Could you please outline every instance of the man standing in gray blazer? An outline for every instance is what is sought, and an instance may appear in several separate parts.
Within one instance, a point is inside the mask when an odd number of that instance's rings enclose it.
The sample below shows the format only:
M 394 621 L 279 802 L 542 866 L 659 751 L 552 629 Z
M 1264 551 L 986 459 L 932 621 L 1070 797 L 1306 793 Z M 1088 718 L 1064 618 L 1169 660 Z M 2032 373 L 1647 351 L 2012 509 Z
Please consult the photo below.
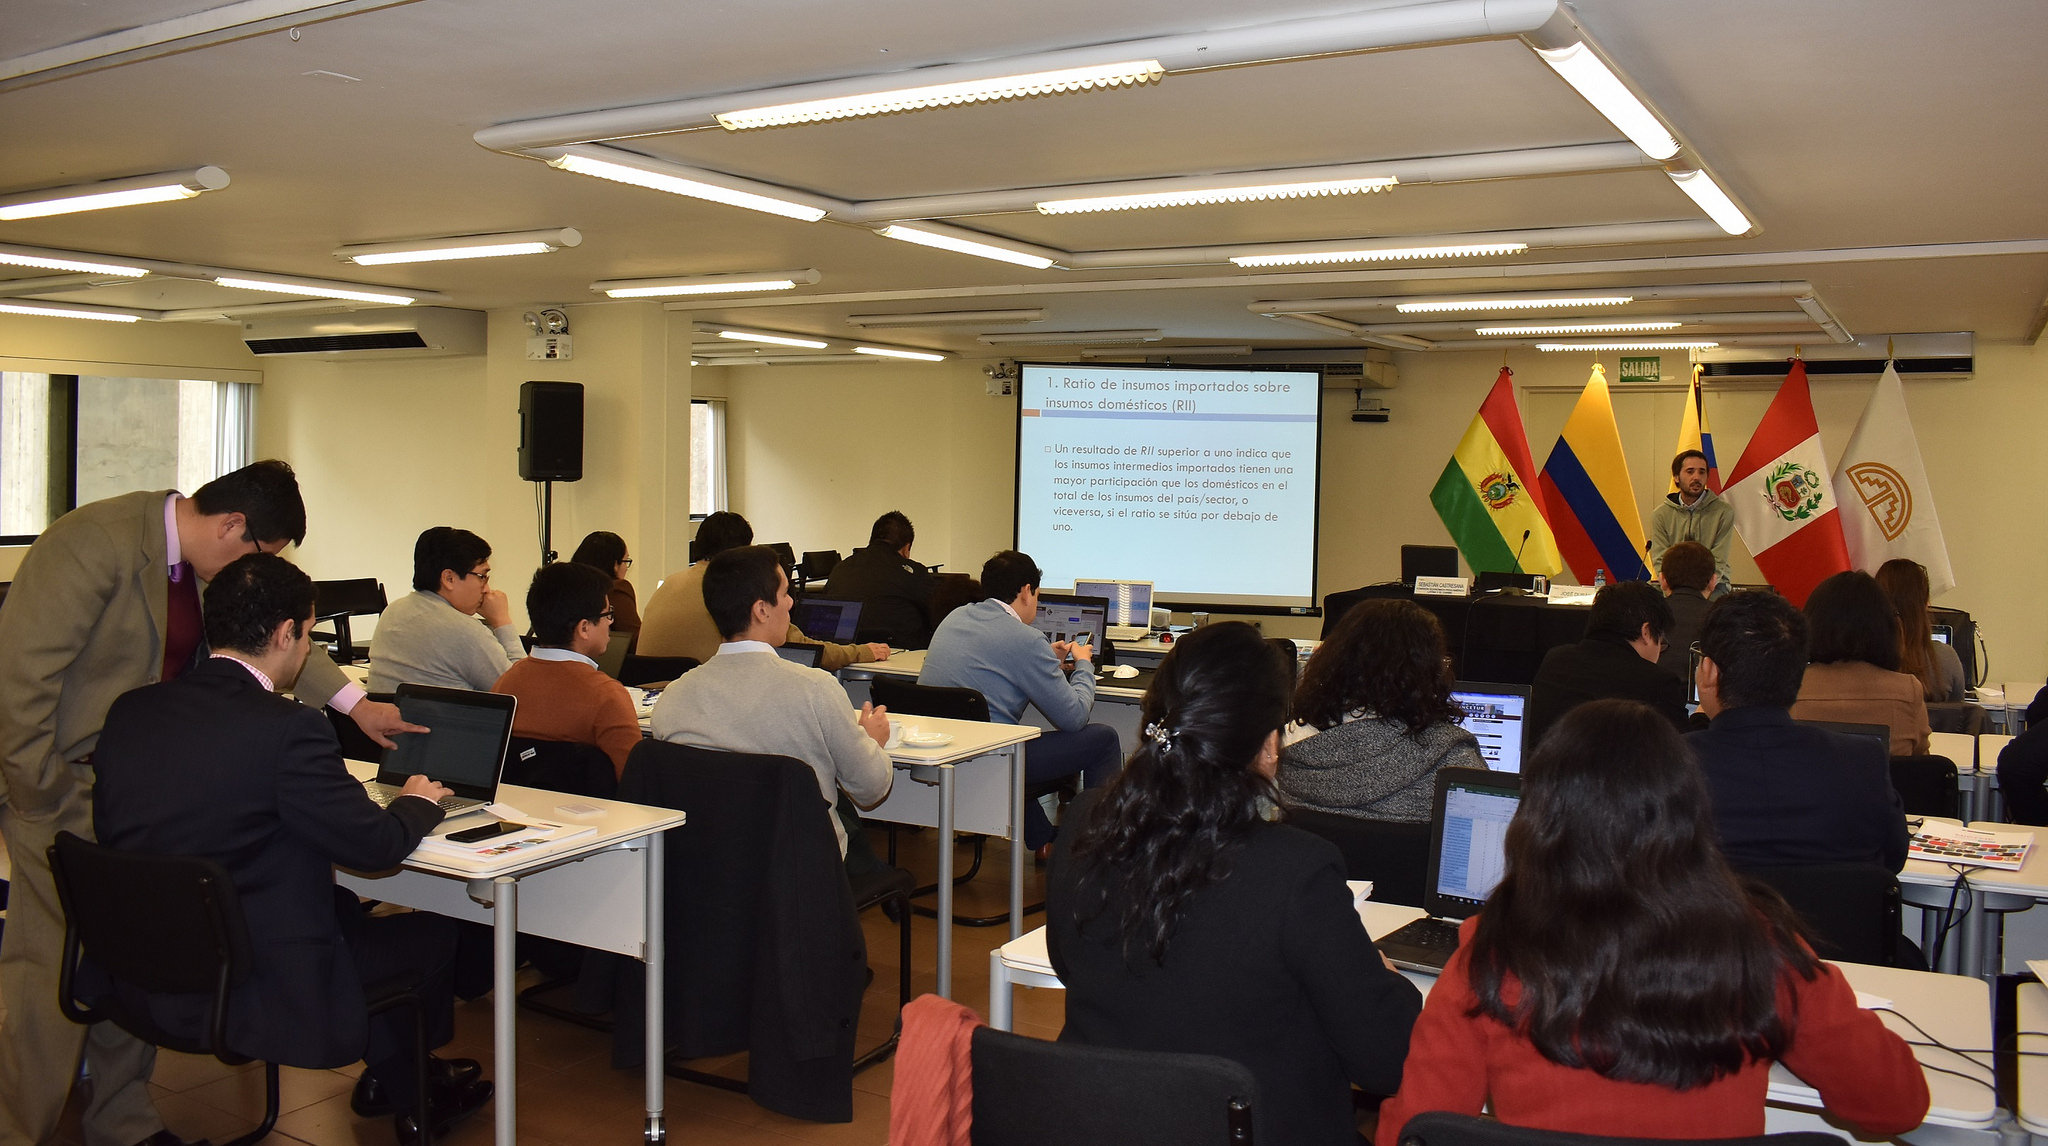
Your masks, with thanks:
M 109 706 L 125 691 L 177 676 L 203 656 L 200 585 L 242 554 L 276 551 L 305 537 L 305 510 L 294 473 L 282 461 L 266 460 L 222 476 L 187 498 L 174 491 L 135 492 L 79 507 L 45 529 L 23 559 L 0 617 L 0 776 L 6 783 L 0 822 L 13 870 L 8 922 L 0 948 L 0 1146 L 33 1146 L 53 1134 L 84 1051 L 93 1081 L 83 1125 L 88 1146 L 172 1146 L 180 1140 L 165 1129 L 147 1089 L 155 1051 L 107 1022 L 83 1029 L 64 1019 L 55 1002 L 64 923 L 45 855 L 59 830 L 91 837 L 92 755 Z M 395 706 L 371 701 L 324 656 L 309 662 L 296 690 L 300 699 L 349 713 L 369 734 L 388 745 L 391 733 L 419 730 L 403 722 Z

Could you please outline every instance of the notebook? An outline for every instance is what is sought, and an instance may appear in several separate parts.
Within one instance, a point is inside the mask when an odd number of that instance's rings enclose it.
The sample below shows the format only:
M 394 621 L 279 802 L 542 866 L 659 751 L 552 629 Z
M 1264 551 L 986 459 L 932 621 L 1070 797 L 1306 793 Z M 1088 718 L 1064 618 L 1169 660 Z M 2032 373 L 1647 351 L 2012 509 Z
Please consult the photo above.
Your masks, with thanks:
M 1459 924 L 1478 912 L 1505 872 L 1505 832 L 1520 802 L 1520 774 L 1473 769 L 1447 768 L 1437 771 L 1423 906 L 1428 915 L 1379 939 L 1378 948 L 1396 966 L 1432 974 L 1438 973 L 1456 948 Z
M 1523 755 L 1526 712 L 1531 692 L 1530 686 L 1467 682 L 1455 682 L 1450 697 L 1464 714 L 1458 723 L 1478 739 L 1481 753 L 1488 769 L 1519 774 Z
M 388 806 L 412 775 L 423 775 L 451 789 L 451 795 L 438 802 L 451 815 L 479 807 L 495 800 L 513 724 L 516 699 L 509 695 L 400 683 L 395 698 L 404 720 L 430 728 L 428 733 L 406 733 L 393 738 L 397 747 L 384 751 L 376 779 L 366 782 L 366 788 L 378 804 Z

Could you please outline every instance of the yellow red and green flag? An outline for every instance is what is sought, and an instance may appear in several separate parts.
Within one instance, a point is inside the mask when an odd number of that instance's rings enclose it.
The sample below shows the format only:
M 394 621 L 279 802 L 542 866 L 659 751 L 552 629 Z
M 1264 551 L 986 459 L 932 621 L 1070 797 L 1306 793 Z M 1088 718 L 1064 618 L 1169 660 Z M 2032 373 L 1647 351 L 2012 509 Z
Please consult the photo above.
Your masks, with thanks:
M 1432 490 L 1430 500 L 1469 566 L 1476 572 L 1522 572 L 1555 577 L 1564 567 L 1539 492 L 1534 468 L 1508 367 L 1503 368 Z

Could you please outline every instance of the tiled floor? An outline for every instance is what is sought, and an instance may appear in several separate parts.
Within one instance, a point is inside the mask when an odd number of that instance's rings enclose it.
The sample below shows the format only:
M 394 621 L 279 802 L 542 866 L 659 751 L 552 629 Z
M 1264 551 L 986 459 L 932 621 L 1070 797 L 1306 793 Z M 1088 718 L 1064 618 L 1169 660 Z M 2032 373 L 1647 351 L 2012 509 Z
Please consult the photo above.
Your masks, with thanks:
M 519 1018 L 519 1146 L 640 1142 L 644 1113 L 640 1070 L 618 1071 L 609 1066 L 610 1036 L 522 1009 Z M 855 1076 L 854 1119 L 850 1124 L 812 1124 L 765 1111 L 740 1094 L 671 1079 L 665 1091 L 670 1141 L 691 1146 L 806 1143 L 878 1146 L 886 1142 L 893 1060 Z M 213 1059 L 160 1054 L 152 1085 L 167 1125 L 185 1137 L 224 1141 L 248 1130 L 260 1118 L 263 1103 L 261 1066 L 227 1068 Z M 269 1143 L 303 1142 L 320 1146 L 386 1146 L 395 1141 L 389 1119 L 360 1120 L 348 1109 L 349 1093 L 359 1066 L 336 1071 L 284 1070 L 281 1117 Z M 889 1032 L 896 1008 L 896 927 L 873 909 L 863 915 L 874 979 L 866 994 L 858 1048 L 868 1048 Z M 954 996 L 986 1014 L 988 953 L 1007 939 L 1007 927 L 955 929 Z M 996 913 L 1006 908 L 1009 845 L 993 839 L 978 879 L 959 890 L 958 909 L 967 914 Z M 455 1041 L 440 1053 L 479 1059 L 493 1077 L 490 999 L 485 998 L 458 1005 Z M 1018 989 L 1015 1012 L 1018 1032 L 1055 1038 L 1064 1020 L 1061 991 Z M 927 992 L 934 985 L 936 922 L 918 917 L 913 928 L 913 988 Z M 925 879 L 935 870 L 936 832 L 905 834 L 900 863 Z M 455 1146 L 482 1146 L 494 1137 L 489 1108 L 475 1113 L 442 1141 Z M 60 1132 L 60 1142 L 80 1143 L 76 1096 Z M 1042 889 L 1041 868 L 1027 873 L 1027 902 L 1037 901 Z M 1027 929 L 1043 922 L 1035 913 L 1026 918 Z

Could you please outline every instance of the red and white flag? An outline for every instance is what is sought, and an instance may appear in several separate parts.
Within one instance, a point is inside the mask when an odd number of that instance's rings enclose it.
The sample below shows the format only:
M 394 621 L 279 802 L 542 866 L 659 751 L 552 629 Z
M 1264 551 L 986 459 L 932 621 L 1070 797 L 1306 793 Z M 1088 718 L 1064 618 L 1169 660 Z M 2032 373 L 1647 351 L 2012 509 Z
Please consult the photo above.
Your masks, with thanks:
M 1792 603 L 1802 605 L 1813 588 L 1828 576 L 1851 568 L 1836 496 L 1830 479 L 1803 362 L 1796 360 L 1738 462 L 1729 473 L 1722 495 L 1734 512 L 1736 528 L 1769 582 Z
M 1924 465 L 1908 413 L 1902 382 L 1889 361 L 1837 466 L 1833 485 L 1842 509 L 1842 528 L 1854 566 L 1872 572 L 1890 558 L 1909 558 L 1926 567 L 1932 594 L 1938 595 L 1954 586 L 1955 582 Z

